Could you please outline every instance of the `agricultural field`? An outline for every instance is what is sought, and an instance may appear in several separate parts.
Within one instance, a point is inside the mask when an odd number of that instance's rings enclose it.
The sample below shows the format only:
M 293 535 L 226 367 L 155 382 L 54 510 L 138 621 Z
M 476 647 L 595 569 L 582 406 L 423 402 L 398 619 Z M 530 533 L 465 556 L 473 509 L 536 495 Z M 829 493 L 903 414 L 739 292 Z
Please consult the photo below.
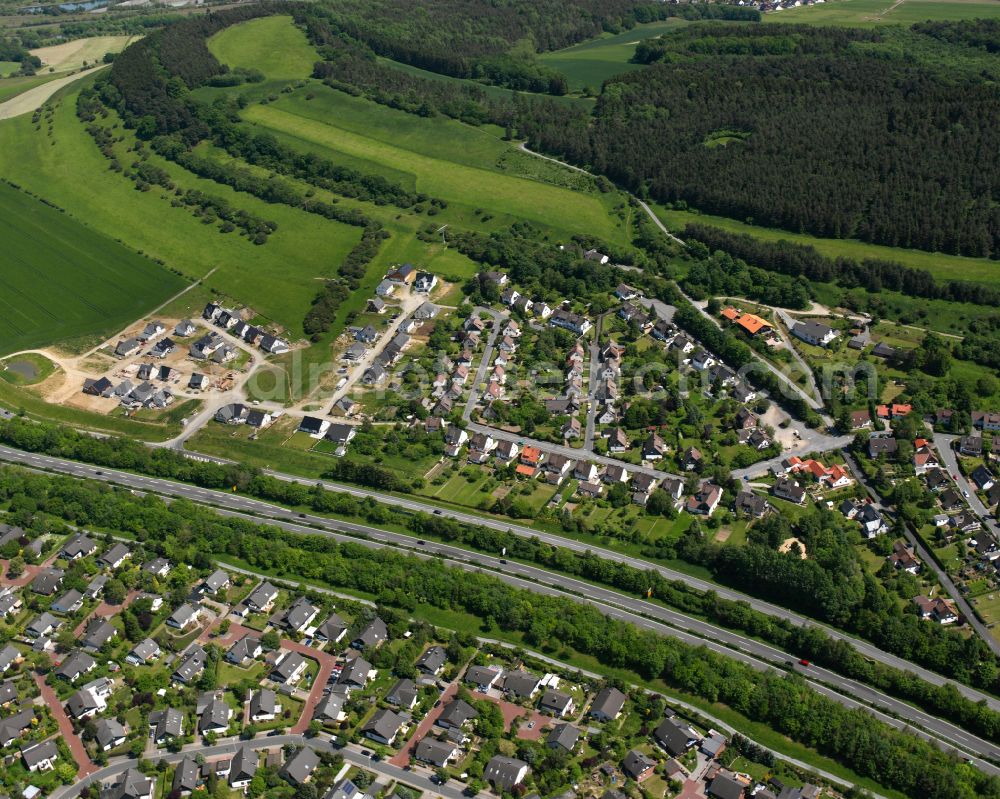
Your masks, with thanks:
M 771 23 L 782 23 L 849 26 L 856 27 L 876 27 L 886 25 L 907 25 L 928 20 L 952 21 L 979 18 L 1000 18 L 1000 3 L 974 0 L 832 0 L 821 5 L 806 6 L 763 15 L 763 21 Z
M 241 236 L 220 233 L 216 225 L 206 225 L 185 208 L 173 206 L 163 191 L 137 191 L 134 184 L 113 171 L 75 115 L 75 89 L 56 102 L 50 117 L 45 113 L 37 130 L 29 115 L 0 123 L 0 173 L 39 196 L 54 203 L 101 234 L 117 237 L 127 230 L 128 244 L 190 277 L 199 279 L 213 272 L 207 286 L 253 306 L 262 315 L 286 327 L 292 339 L 302 336 L 301 322 L 318 289 L 317 279 L 332 275 L 359 238 L 361 230 L 286 207 L 269 204 L 224 186 L 196 178 L 175 165 L 153 157 L 183 188 L 196 188 L 229 201 L 232 205 L 278 223 L 278 229 L 262 247 Z M 120 144 L 123 159 L 129 142 Z
M 123 35 L 121 36 L 101 36 L 78 39 L 60 44 L 35 49 L 30 52 L 42 60 L 42 72 L 66 72 L 102 62 L 106 53 L 118 53 L 138 37 Z
M 657 38 L 688 23 L 676 17 L 663 21 L 638 25 L 630 30 L 615 34 L 609 34 L 560 50 L 543 54 L 538 57 L 541 62 L 564 73 L 573 91 L 587 89 L 598 91 L 604 80 L 623 72 L 641 68 L 641 65 L 630 63 L 637 44 L 644 39 Z
M 99 333 L 108 334 L 138 318 L 186 286 L 184 279 L 75 220 L 6 184 L 0 183 L 0 238 L 4 243 L 4 291 L 0 297 L 0 355 Z

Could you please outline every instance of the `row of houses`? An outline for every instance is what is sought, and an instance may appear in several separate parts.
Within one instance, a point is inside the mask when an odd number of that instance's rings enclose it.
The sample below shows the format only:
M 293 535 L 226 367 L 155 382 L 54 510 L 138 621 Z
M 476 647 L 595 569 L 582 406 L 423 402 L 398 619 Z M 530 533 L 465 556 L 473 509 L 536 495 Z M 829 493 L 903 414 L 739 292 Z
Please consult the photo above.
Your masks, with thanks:
M 223 308 L 219 303 L 213 301 L 207 304 L 202 313 L 203 319 L 212 323 L 221 329 L 229 332 L 251 346 L 257 346 L 265 352 L 276 355 L 287 353 L 290 348 L 287 342 L 256 327 L 244 321 L 238 311 Z

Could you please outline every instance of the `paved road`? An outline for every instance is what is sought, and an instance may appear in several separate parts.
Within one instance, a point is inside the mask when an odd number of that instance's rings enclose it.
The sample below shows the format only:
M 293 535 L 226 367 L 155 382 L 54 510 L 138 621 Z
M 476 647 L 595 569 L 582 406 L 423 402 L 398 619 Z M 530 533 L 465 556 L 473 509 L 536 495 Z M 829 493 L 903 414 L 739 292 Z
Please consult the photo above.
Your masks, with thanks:
M 854 439 L 854 435 L 831 436 L 801 425 L 796 428 L 799 433 L 798 444 L 785 450 L 779 455 L 767 460 L 758 462 L 747 467 L 730 471 L 734 479 L 741 480 L 765 475 L 794 454 L 802 455 L 813 452 L 824 452 L 836 449 L 842 449 L 850 445 Z
M 784 326 L 776 328 L 785 344 L 787 350 L 799 366 L 809 383 L 810 390 L 813 396 L 821 399 L 821 395 L 815 380 L 815 375 L 791 340 L 790 331 L 796 323 L 785 310 L 780 308 L 772 308 Z
M 595 333 L 589 347 L 588 396 L 588 406 L 584 442 L 584 451 L 593 452 L 596 424 L 597 402 L 595 398 L 599 380 L 599 376 L 602 366 L 600 359 L 600 339 L 604 316 L 600 315 L 595 321 Z
M 33 112 L 40 107 L 59 90 L 95 72 L 105 69 L 108 65 L 101 65 L 88 70 L 84 70 L 74 74 L 52 80 L 28 90 L 0 104 L 0 120 L 5 120 Z
M 486 381 L 486 373 L 493 359 L 493 351 L 496 340 L 507 320 L 507 316 L 490 308 L 478 306 L 473 311 L 479 314 L 491 316 L 494 321 L 490 332 L 463 411 L 463 418 L 466 422 L 471 418 L 480 396 L 480 386 Z
M 909 525 L 903 526 L 903 534 L 925 566 L 932 570 L 947 594 L 954 601 L 960 612 L 969 624 L 987 644 L 996 655 L 1000 657 L 1000 642 L 995 639 L 988 629 L 976 615 L 971 607 L 945 570 L 941 568 Z M 845 457 L 858 479 L 868 492 L 877 508 L 884 513 L 891 514 L 891 510 L 877 492 L 865 479 L 853 457 L 845 450 Z M 939 447 L 942 458 L 947 465 L 948 462 L 946 455 L 950 450 Z
M 551 573 L 535 567 L 432 542 L 421 545 L 413 537 L 356 524 L 301 514 L 223 492 L 213 492 L 169 482 L 125 474 L 127 482 L 144 491 L 160 491 L 199 502 L 227 505 L 229 509 L 218 509 L 222 514 L 270 516 L 269 522 L 295 532 L 322 535 L 367 546 L 404 548 L 421 557 L 443 557 L 456 566 L 470 570 L 484 569 L 511 585 L 547 595 L 568 597 L 594 606 L 607 615 L 684 641 L 695 646 L 705 646 L 725 656 L 739 660 L 756 669 L 783 668 L 797 657 L 771 646 L 706 623 L 661 606 L 569 577 Z M 912 723 L 931 733 L 925 736 L 966 751 L 1000 759 L 1000 747 L 979 739 L 952 725 L 856 682 L 824 669 L 810 667 L 802 674 L 818 691 L 849 707 L 863 707 L 893 726 L 902 728 Z M 986 762 L 979 766 L 990 773 L 1000 773 Z
M 870 643 L 781 607 L 717 584 L 651 562 L 639 561 L 632 556 L 590 545 L 569 538 L 504 521 L 436 507 L 419 501 L 340 484 L 316 481 L 330 490 L 362 498 L 371 498 L 392 506 L 415 512 L 432 513 L 468 524 L 478 525 L 566 548 L 581 554 L 590 553 L 603 559 L 635 566 L 640 564 L 657 572 L 667 579 L 681 582 L 701 591 L 711 591 L 725 599 L 745 602 L 756 610 L 788 621 L 799 626 L 809 626 L 821 629 L 831 638 L 848 642 L 863 656 L 901 670 L 907 670 L 930 682 L 951 684 L 961 695 L 974 701 L 985 701 L 992 709 L 1000 711 L 1000 700 L 886 652 Z M 36 468 L 46 469 L 76 476 L 189 499 L 240 512 L 264 515 L 271 521 L 284 519 L 347 529 L 349 524 L 307 514 L 303 519 L 292 510 L 234 494 L 214 491 L 168 480 L 138 475 L 123 471 L 97 468 L 89 465 L 0 446 L 0 459 Z M 270 472 L 272 476 L 292 482 L 302 482 L 302 478 Z M 390 535 L 381 530 L 377 535 Z
M 996 534 L 1000 534 L 1000 527 L 993 515 L 980 499 L 976 492 L 976 486 L 972 481 L 963 476 L 958 466 L 958 458 L 953 446 L 960 436 L 934 433 L 933 440 L 945 468 L 949 474 L 957 476 L 959 490 L 968 492 L 967 501 L 972 509 L 980 518 L 985 526 Z
M 260 737 L 248 741 L 232 740 L 211 746 L 192 744 L 177 753 L 164 752 L 150 758 L 154 762 L 178 763 L 188 756 L 200 755 L 209 761 L 233 756 L 241 747 L 250 746 L 255 750 L 278 749 L 287 745 L 308 746 L 319 752 L 335 752 L 340 754 L 346 762 L 375 772 L 381 776 L 416 787 L 426 795 L 440 797 L 444 799 L 467 799 L 457 785 L 437 785 L 430 780 L 431 772 L 425 769 L 407 771 L 384 761 L 373 761 L 358 750 L 348 747 L 338 747 L 325 736 L 311 738 L 296 734 Z M 91 774 L 74 784 L 58 788 L 51 794 L 51 799 L 73 799 L 91 784 L 112 782 L 114 778 L 136 765 L 136 761 L 130 758 L 115 758 L 109 765 Z

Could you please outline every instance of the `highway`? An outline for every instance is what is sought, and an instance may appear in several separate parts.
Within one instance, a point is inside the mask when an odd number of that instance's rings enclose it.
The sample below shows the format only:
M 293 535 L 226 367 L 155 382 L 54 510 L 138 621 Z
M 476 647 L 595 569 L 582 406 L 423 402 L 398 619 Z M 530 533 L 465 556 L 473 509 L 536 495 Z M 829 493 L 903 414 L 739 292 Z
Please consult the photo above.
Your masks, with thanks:
M 602 613 L 741 661 L 756 669 L 787 668 L 789 663 L 796 664 L 797 657 L 764 643 L 718 627 L 653 603 L 546 570 L 435 542 L 421 542 L 415 537 L 363 525 L 300 513 L 242 496 L 114 470 L 109 470 L 0 447 L 0 458 L 17 460 L 32 468 L 51 469 L 78 477 L 102 480 L 145 492 L 157 493 L 212 505 L 218 512 L 265 521 L 296 533 L 319 534 L 372 547 L 392 547 L 425 557 L 440 557 L 456 566 L 472 570 L 482 569 L 512 585 L 539 593 L 567 597 L 597 607 Z M 815 689 L 848 707 L 863 707 L 898 729 L 912 724 L 916 733 L 959 751 L 962 756 L 972 753 L 1000 761 L 1000 747 L 976 737 L 958 727 L 864 685 L 813 665 L 806 668 L 792 665 Z M 975 764 L 989 774 L 1000 774 L 1000 769 L 978 758 Z

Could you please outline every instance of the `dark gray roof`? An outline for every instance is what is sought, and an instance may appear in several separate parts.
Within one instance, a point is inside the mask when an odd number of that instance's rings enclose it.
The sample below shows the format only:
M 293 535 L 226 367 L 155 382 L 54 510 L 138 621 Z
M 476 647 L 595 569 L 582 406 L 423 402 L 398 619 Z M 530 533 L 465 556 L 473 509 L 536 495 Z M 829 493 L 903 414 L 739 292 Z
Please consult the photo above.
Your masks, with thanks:
M 154 780 L 134 768 L 130 768 L 113 782 L 101 789 L 100 799 L 135 799 L 151 794 Z
M 125 727 L 114 718 L 102 718 L 95 724 L 95 736 L 98 743 L 102 749 L 126 737 L 127 733 Z
M 527 765 L 523 761 L 513 758 L 497 755 L 488 762 L 483 773 L 484 778 L 495 785 L 499 790 L 508 790 L 517 784 L 518 778 L 521 772 Z
M 154 729 L 154 740 L 159 741 L 171 737 L 180 737 L 183 732 L 183 713 L 175 708 L 166 708 L 168 709 L 152 712 L 149 716 L 149 723 Z
M 443 766 L 454 753 L 456 748 L 454 744 L 440 741 L 428 736 L 419 741 L 415 749 L 415 757 L 419 760 L 431 763 L 438 766 Z
M 558 746 L 569 751 L 571 751 L 576 744 L 580 736 L 580 730 L 572 725 L 568 724 L 559 724 L 554 727 L 550 733 L 546 742 L 551 746 Z
M 178 765 L 175 770 L 172 785 L 173 791 L 193 791 L 200 785 L 200 766 L 193 757 L 187 756 Z
M 447 661 L 447 654 L 443 647 L 439 646 L 432 646 L 421 656 L 416 665 L 418 669 L 435 675 L 444 666 Z
M 372 734 L 389 741 L 393 740 L 403 723 L 403 717 L 394 711 L 387 709 L 381 709 L 374 714 L 361 730 L 365 734 Z
M 359 648 L 376 646 L 388 638 L 388 631 L 384 621 L 377 617 L 370 621 L 354 640 L 354 644 Z
M 707 791 L 708 795 L 716 799 L 741 799 L 744 794 L 743 785 L 727 775 L 723 774 L 718 774 L 708 786 Z
M 34 743 L 26 744 L 21 750 L 21 754 L 26 766 L 30 769 L 36 768 L 38 764 L 46 760 L 55 760 L 58 756 L 58 748 L 55 740 L 51 739 L 38 743 Z
M 258 753 L 249 746 L 244 746 L 239 749 L 233 757 L 230 766 L 230 773 L 229 778 L 230 784 L 241 781 L 252 779 L 256 772 L 259 759 Z
M 454 699 L 445 706 L 437 722 L 443 726 L 461 727 L 468 721 L 477 717 L 478 713 L 470 704 L 461 699 Z
M 404 678 L 397 681 L 387 695 L 387 702 L 398 705 L 402 707 L 410 708 L 418 696 L 418 690 L 413 680 Z
M 308 781 L 319 762 L 319 757 L 310 747 L 303 747 L 285 764 L 281 771 L 281 775 L 295 786 Z
M 89 655 L 80 651 L 75 651 L 65 658 L 55 673 L 59 677 L 72 681 L 82 674 L 86 673 L 96 666 L 96 661 Z

